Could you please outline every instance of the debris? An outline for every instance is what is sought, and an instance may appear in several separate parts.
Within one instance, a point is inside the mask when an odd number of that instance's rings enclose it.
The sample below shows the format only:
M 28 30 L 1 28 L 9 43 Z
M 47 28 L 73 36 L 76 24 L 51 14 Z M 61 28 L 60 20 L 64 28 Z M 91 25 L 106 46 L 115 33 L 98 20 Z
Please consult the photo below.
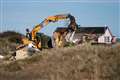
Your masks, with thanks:
M 35 47 L 31 42 L 29 45 L 21 49 L 16 51 L 16 57 L 15 55 L 16 60 L 23 59 L 27 58 L 27 57 L 31 56 L 37 52 L 41 51 L 40 50 L 36 48 Z
M 0 59 L 4 59 L 4 56 L 0 55 Z

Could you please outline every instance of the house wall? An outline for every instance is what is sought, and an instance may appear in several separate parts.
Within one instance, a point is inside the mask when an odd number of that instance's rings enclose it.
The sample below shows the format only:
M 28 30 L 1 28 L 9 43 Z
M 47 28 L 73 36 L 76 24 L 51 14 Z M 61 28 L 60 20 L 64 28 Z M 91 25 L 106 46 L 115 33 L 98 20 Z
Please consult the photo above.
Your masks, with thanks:
M 111 43 L 112 37 L 111 33 L 110 32 L 108 28 L 103 35 L 98 38 L 98 43 Z M 109 41 L 107 41 L 106 42 L 105 37 L 109 37 Z
M 80 33 L 74 33 L 70 39 L 71 39 L 71 42 L 76 43 L 80 41 L 82 36 L 82 34 Z
M 111 40 L 112 40 L 112 36 L 109 29 L 106 29 L 105 33 L 98 38 L 98 43 L 109 43 L 107 44 L 112 43 Z M 77 33 L 73 34 L 73 35 L 70 39 L 70 41 L 75 42 L 79 41 L 84 38 L 83 37 L 84 34 L 80 33 Z M 105 37 L 109 37 L 109 41 L 107 41 L 106 42 Z

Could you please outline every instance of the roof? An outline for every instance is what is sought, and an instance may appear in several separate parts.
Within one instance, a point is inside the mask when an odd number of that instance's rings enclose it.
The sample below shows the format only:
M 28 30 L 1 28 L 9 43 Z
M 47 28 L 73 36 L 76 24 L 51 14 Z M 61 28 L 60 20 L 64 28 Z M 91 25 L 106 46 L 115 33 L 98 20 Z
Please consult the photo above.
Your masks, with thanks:
M 106 30 L 108 27 L 79 27 L 76 32 L 77 33 L 83 33 L 92 34 L 90 33 L 97 34 L 104 34 Z M 67 29 L 67 27 L 59 27 L 54 31 L 59 32 L 65 32 Z
M 79 27 L 76 32 L 77 33 L 84 33 L 91 34 L 89 33 L 96 34 L 104 34 L 106 30 L 108 27 Z
M 59 27 L 54 31 L 57 32 L 63 32 L 67 31 L 67 27 Z

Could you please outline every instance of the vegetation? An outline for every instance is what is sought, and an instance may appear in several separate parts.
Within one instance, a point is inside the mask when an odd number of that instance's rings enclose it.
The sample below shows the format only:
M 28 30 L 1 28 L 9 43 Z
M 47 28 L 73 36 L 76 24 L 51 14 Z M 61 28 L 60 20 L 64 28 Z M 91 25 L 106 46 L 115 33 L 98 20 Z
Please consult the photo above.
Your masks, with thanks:
M 117 38 L 117 42 L 120 42 L 120 38 Z
M 92 45 L 85 43 L 86 44 L 81 44 L 76 46 L 73 44 L 69 44 L 67 47 L 63 48 L 44 49 L 39 53 L 37 53 L 30 57 L 23 60 L 13 61 L 1 61 L 0 59 L 0 79 L 3 80 L 120 80 L 120 43 L 119 43 L 112 45 Z M 12 48 L 9 46 L 14 44 L 15 43 L 10 43 L 9 41 L 5 39 L 5 40 L 1 38 L 0 40 L 0 44 L 2 45 L 0 48 L 1 50 L 5 50 L 7 52 L 8 49 Z M 8 48 L 7 48 L 6 46 L 8 46 Z
M 17 46 L 16 41 L 17 39 L 21 39 L 19 38 L 24 35 L 21 34 L 13 31 L 5 31 L 7 32 L 0 33 L 0 54 L 5 55 L 9 54 L 11 52 L 9 51 L 14 51 L 16 46 Z
M 36 54 L 29 58 L 22 60 L 16 61 L 6 64 L 4 64 L 0 65 L 0 78 L 3 80 L 22 80 L 20 79 L 25 80 L 120 80 L 120 75 L 119 77 L 120 71 L 120 48 L 120 44 L 112 45 L 114 46 L 100 45 L 95 45 L 84 44 L 76 46 L 72 47 L 69 47 L 56 49 L 52 49 L 44 50 L 38 54 Z

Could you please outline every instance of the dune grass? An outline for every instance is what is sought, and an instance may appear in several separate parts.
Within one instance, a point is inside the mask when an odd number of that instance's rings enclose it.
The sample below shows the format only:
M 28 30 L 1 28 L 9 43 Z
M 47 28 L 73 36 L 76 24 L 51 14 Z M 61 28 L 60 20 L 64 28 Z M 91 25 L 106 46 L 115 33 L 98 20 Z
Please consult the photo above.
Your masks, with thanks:
M 120 44 L 118 44 L 110 46 L 101 45 L 97 45 L 83 44 L 85 45 L 81 45 L 63 48 L 50 49 L 44 50 L 41 52 L 32 56 L 32 57 L 22 60 L 11 62 L 7 64 L 0 65 L 0 79 L 3 80 L 120 80 Z

